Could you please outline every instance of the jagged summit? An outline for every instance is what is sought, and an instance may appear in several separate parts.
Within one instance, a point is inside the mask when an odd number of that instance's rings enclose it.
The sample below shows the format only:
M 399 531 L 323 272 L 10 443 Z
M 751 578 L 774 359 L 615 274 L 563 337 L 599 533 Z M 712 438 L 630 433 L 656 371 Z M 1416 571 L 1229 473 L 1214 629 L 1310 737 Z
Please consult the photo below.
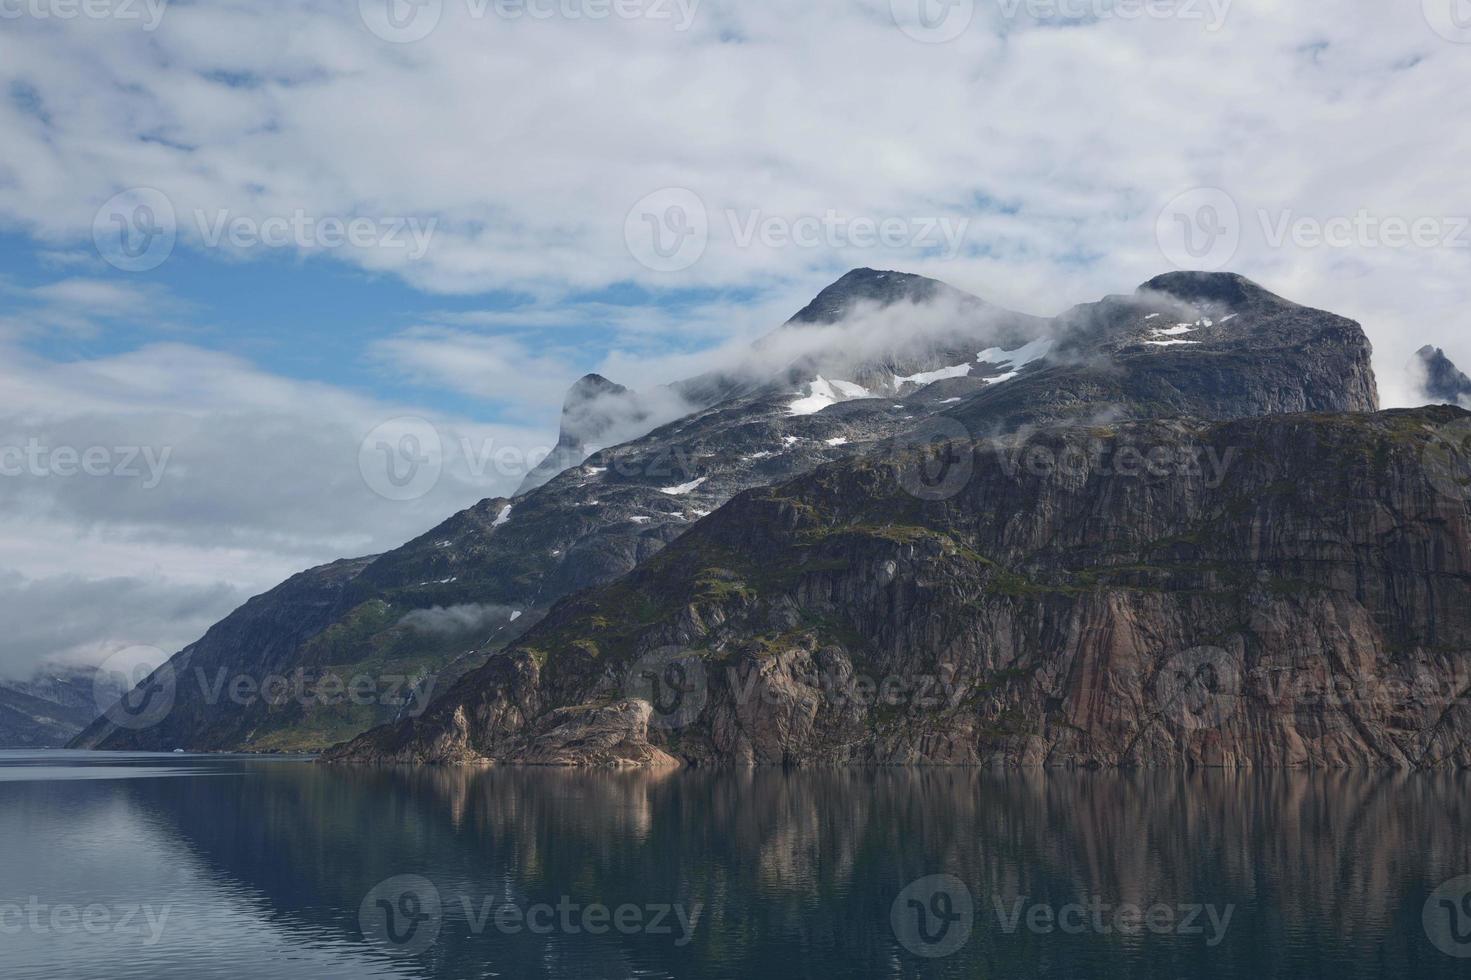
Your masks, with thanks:
M 560 434 L 561 440 L 583 443 L 600 438 L 615 421 L 605 407 L 599 407 L 599 400 L 609 396 L 621 396 L 629 394 L 629 389 L 595 373 L 589 373 L 573 384 L 564 400 L 561 419 Z
M 1471 402 L 1471 380 L 1447 357 L 1442 349 L 1431 345 L 1425 345 L 1417 351 L 1415 355 L 1420 367 L 1425 372 L 1421 385 L 1422 394 L 1431 402 L 1455 405 Z
M 637 395 L 625 387 L 595 373 L 589 373 L 581 378 L 571 386 L 564 400 L 561 416 L 558 441 L 552 452 L 527 475 L 515 493 L 518 497 L 540 486 L 570 467 L 580 464 L 588 454 L 590 446 L 596 446 L 610 432 L 624 424 L 635 424 L 648 414 L 639 403 Z

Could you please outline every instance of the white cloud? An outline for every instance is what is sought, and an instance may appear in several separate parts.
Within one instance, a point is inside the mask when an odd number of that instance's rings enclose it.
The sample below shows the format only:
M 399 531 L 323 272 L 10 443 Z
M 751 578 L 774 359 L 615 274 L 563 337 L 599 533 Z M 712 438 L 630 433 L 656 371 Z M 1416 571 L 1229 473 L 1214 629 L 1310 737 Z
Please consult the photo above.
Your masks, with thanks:
M 169 649 L 195 637 L 247 596 L 268 589 L 298 570 L 336 558 L 378 553 L 397 546 L 481 498 L 510 493 L 547 448 L 547 431 L 481 424 L 266 373 L 237 358 L 180 344 L 157 344 L 121 355 L 59 364 L 0 347 L 0 387 L 7 395 L 0 417 L 0 551 L 21 578 L 5 583 L 0 599 L 21 613 L 38 590 L 49 597 L 66 585 L 86 608 L 68 619 L 37 611 L 38 621 L 0 648 L 0 664 L 32 662 L 142 643 Z M 379 495 L 359 461 L 376 462 L 364 437 L 380 423 L 406 415 L 429 419 L 437 437 L 439 478 L 417 498 L 402 502 Z M 79 623 L 110 625 L 82 644 Z M 186 603 L 197 615 L 162 615 L 161 610 Z
M 1364 318 L 1392 364 L 1428 339 L 1471 361 L 1471 348 L 1448 324 L 1466 302 L 1468 249 L 1274 249 L 1262 243 L 1256 213 L 1436 215 L 1465 211 L 1456 197 L 1471 132 L 1442 123 L 1465 116 L 1464 49 L 1437 36 L 1414 5 L 1365 6 L 1346 0 L 1287 9 L 1266 0 L 1235 0 L 1217 31 L 1208 20 L 1109 17 L 1061 25 L 1028 19 L 1029 5 L 979 5 L 975 24 L 949 45 L 919 44 L 894 26 L 886 0 L 826 0 L 800 5 L 704 0 L 686 33 L 661 20 L 470 17 L 476 6 L 450 0 L 437 31 L 416 45 L 385 44 L 364 28 L 354 4 L 330 7 L 271 0 L 171 7 L 156 32 L 110 22 L 9 22 L 0 44 L 0 78 L 14 95 L 0 104 L 0 216 L 65 249 L 88 240 L 96 207 L 122 186 L 159 186 L 176 204 L 184 248 L 199 247 L 193 212 L 225 210 L 257 220 L 303 209 L 311 216 L 438 219 L 429 256 L 410 262 L 405 250 L 343 247 L 332 254 L 366 268 L 391 271 L 428 290 L 520 288 L 549 299 L 630 279 L 656 290 L 706 285 L 787 293 L 848 265 L 898 266 L 933 274 L 1018 308 L 1046 312 L 1139 282 L 1165 268 L 1153 228 L 1162 203 L 1192 186 L 1224 186 L 1239 202 L 1249 227 L 1234 266 L 1290 295 Z M 908 248 L 739 247 L 733 227 L 764 216 L 790 222 L 831 212 L 847 217 L 968 220 L 966 257 L 947 262 Z M 667 185 L 693 189 L 710 212 L 710 242 L 703 259 L 681 274 L 656 274 L 633 261 L 622 235 L 634 202 Z

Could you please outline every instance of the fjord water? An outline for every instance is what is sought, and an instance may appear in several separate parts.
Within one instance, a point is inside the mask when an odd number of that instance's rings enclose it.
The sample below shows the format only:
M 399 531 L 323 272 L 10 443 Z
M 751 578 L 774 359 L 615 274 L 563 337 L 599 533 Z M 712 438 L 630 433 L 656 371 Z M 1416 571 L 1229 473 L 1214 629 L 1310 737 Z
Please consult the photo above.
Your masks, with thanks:
M 1471 872 L 1471 784 L 1461 775 L 1374 773 L 999 773 L 949 769 L 613 773 L 515 769 L 341 769 L 298 760 L 16 752 L 0 754 L 0 960 L 8 978 L 639 977 L 835 977 L 868 976 L 1333 978 L 1466 976 L 1471 962 L 1442 951 L 1428 934 L 1424 915 L 1460 915 L 1431 898 L 1438 885 Z M 1155 911 L 1154 928 L 1117 929 L 1124 906 Z

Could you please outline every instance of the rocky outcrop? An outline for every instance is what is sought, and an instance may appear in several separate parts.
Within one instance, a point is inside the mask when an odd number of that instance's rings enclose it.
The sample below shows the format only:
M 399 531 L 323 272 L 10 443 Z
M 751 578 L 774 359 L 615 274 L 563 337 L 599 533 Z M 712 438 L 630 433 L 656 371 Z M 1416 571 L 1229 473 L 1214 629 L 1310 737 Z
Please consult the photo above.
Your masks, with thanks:
M 544 484 L 561 472 L 579 464 L 595 449 L 607 444 L 607 436 L 621 427 L 636 426 L 650 414 L 628 389 L 596 374 L 589 374 L 574 384 L 565 398 L 560 421 L 558 441 L 553 449 L 523 480 L 515 495 L 519 497 Z
M 628 763 L 665 754 L 690 764 L 975 764 L 1017 766 L 1348 766 L 1461 767 L 1471 764 L 1471 508 L 1471 460 L 1445 434 L 1471 419 L 1454 408 L 1361 414 L 1305 414 L 1216 423 L 1161 422 L 1045 429 L 1027 437 L 965 446 L 970 478 L 941 500 L 914 496 L 913 469 L 934 462 L 918 453 L 843 461 L 781 486 L 744 493 L 623 580 L 565 601 L 515 646 L 465 677 L 420 719 L 365 734 L 328 754 L 334 762 Z M 590 750 L 575 751 L 585 723 Z M 623 738 L 606 726 L 624 716 Z
M 1441 348 L 1426 345 L 1415 352 L 1418 371 L 1423 377 L 1421 388 L 1423 396 L 1431 403 L 1467 406 L 1471 401 L 1471 381 L 1445 354 Z

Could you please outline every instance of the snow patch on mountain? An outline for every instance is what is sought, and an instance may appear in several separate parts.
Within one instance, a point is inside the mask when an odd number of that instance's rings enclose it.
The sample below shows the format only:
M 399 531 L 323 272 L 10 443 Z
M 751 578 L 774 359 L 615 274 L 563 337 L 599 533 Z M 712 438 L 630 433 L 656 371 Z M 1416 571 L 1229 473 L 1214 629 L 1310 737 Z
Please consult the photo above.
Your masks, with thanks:
M 707 477 L 701 477 L 691 482 L 667 488 L 660 488 L 660 492 L 670 496 L 684 495 L 689 493 L 696 489 L 706 481 Z
M 807 387 L 807 395 L 794 401 L 788 406 L 789 414 L 796 416 L 813 414 L 840 402 L 855 399 L 877 397 L 856 383 L 839 380 L 829 381 L 818 375 Z
M 893 375 L 893 386 L 896 391 L 908 384 L 923 386 L 942 380 L 967 376 L 971 371 L 973 365 L 966 363 L 958 365 L 902 377 L 897 375 Z

